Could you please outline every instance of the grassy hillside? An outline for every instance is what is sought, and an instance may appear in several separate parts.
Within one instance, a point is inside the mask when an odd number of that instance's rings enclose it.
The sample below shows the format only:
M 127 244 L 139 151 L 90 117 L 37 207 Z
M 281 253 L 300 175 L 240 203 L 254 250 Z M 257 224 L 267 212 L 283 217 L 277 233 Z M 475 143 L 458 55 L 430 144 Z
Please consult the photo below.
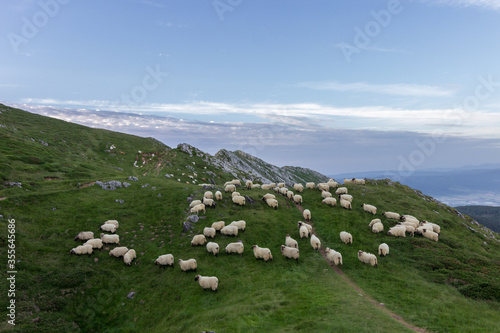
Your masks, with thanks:
M 455 208 L 463 213 L 468 215 L 473 218 L 481 224 L 487 227 L 496 232 L 500 232 L 500 207 L 482 206 L 460 206 Z

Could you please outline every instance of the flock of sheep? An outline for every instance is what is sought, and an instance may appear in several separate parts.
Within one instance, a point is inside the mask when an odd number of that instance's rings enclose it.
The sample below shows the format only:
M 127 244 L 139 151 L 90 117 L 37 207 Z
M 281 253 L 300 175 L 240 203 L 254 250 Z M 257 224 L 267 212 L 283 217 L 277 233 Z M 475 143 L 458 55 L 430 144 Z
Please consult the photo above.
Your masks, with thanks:
M 405 237 L 408 232 L 412 237 L 416 233 L 435 241 L 439 241 L 440 225 L 426 221 L 420 221 L 412 215 L 402 215 L 392 212 L 383 212 L 385 219 L 402 221 L 389 229 L 387 234 L 396 237 Z M 217 233 L 227 236 L 236 236 L 246 230 L 246 224 L 244 220 L 230 222 L 227 226 L 224 221 L 213 222 L 210 227 L 205 227 L 202 234 L 195 235 L 190 242 L 192 246 L 206 246 L 206 250 L 215 256 L 219 255 L 219 245 L 213 241 L 207 241 L 207 238 L 214 239 Z M 100 238 L 94 238 L 94 233 L 90 231 L 80 232 L 74 239 L 87 242 L 72 249 L 69 253 L 82 254 L 91 254 L 94 248 L 101 249 L 104 244 L 119 244 L 119 236 L 114 234 L 118 228 L 118 220 L 108 220 L 101 226 L 101 230 L 112 234 L 101 233 Z M 348 194 L 347 186 L 340 187 L 338 182 L 331 179 L 326 183 L 315 184 L 311 182 L 306 183 L 305 189 L 317 189 L 321 190 L 322 203 L 333 206 L 337 206 L 337 199 L 333 197 L 329 189 L 334 188 L 341 207 L 348 210 L 352 209 L 353 196 Z M 310 238 L 310 243 L 314 250 L 319 251 L 321 247 L 321 241 L 314 233 L 310 223 L 312 215 L 309 209 L 303 209 L 303 217 L 305 222 L 301 221 L 297 223 L 299 238 Z M 298 205 L 302 205 L 302 196 L 287 189 L 285 183 L 255 184 L 251 181 L 246 181 L 245 185 L 248 189 L 257 188 L 273 190 L 294 202 Z M 222 193 L 216 190 L 215 195 L 211 191 L 206 191 L 202 200 L 192 200 L 188 209 L 192 213 L 206 212 L 206 207 L 216 208 L 216 201 L 222 200 Z M 297 241 L 287 234 L 285 238 L 285 244 L 280 247 L 281 255 L 299 261 L 299 250 Z M 233 204 L 245 206 L 245 197 L 235 190 L 241 185 L 240 180 L 235 179 L 224 184 L 225 193 L 231 193 Z M 136 257 L 136 250 L 118 246 L 109 252 L 109 256 L 123 257 L 125 264 L 129 265 Z M 196 275 L 195 279 L 203 289 L 210 289 L 217 292 L 219 281 L 217 277 Z M 269 248 L 253 245 L 252 250 L 256 259 L 262 259 L 266 262 L 273 259 L 272 253 Z M 335 265 L 343 265 L 341 252 L 328 247 L 324 250 L 326 258 Z M 377 267 L 377 256 L 359 249 L 357 258 L 362 262 Z M 179 266 L 182 271 L 196 271 L 198 266 L 195 258 L 185 260 L 178 259 Z M 225 248 L 225 252 L 229 254 L 234 253 L 242 255 L 245 247 L 242 241 L 229 243 Z M 174 266 L 174 257 L 171 253 L 158 256 L 154 263 L 160 266 Z M 267 193 L 261 198 L 270 208 L 278 209 L 278 201 L 275 194 Z M 379 233 L 385 230 L 381 219 L 375 218 L 368 225 L 373 233 Z M 342 231 L 339 236 L 341 241 L 346 244 L 353 244 L 353 237 L 348 231 Z M 378 256 L 385 256 L 389 254 L 389 246 L 385 243 L 378 245 Z M 363 210 L 373 215 L 377 215 L 377 208 L 373 205 L 362 203 Z M 365 185 L 365 179 L 344 179 L 344 184 Z M 293 189 L 300 194 L 304 191 L 304 186 L 300 184 L 294 184 Z

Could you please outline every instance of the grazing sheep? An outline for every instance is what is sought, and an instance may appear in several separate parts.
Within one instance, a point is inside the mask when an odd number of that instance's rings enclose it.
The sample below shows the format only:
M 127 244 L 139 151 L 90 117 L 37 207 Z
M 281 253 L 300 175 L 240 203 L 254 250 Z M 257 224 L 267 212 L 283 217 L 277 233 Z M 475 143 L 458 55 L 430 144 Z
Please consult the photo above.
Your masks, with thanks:
M 112 232 L 110 233 L 115 233 L 116 231 L 116 226 L 113 224 L 108 224 L 104 223 L 106 224 L 101 225 L 100 229 L 103 231 Z
M 245 183 L 246 186 L 248 190 L 252 189 L 253 183 L 251 180 L 247 180 Z
M 206 213 L 205 206 L 204 204 L 198 204 L 191 208 L 190 212 L 192 213 L 196 213 L 196 214 L 201 211 L 204 211 L 202 212 Z
M 213 222 L 211 227 L 215 229 L 216 231 L 220 231 L 225 225 L 225 222 L 223 221 L 216 221 L 218 222 Z
M 375 206 L 363 203 L 361 206 L 366 211 L 373 214 L 374 215 L 376 214 L 377 208 Z
M 269 199 L 276 199 L 276 196 L 273 194 L 268 193 L 266 194 L 262 197 L 263 202 L 264 201 L 267 201 Z
M 261 188 L 261 185 L 259 184 L 253 184 L 251 188 L 253 189 L 256 188 Z
M 193 208 L 193 207 L 202 203 L 202 201 L 200 200 L 195 200 L 191 201 L 191 202 L 189 206 L 189 208 Z
M 314 189 L 315 187 L 315 183 L 313 182 L 307 182 L 306 185 L 306 189 Z
M 302 193 L 304 188 L 302 184 L 298 183 L 297 183 L 293 185 L 294 190 L 300 193 Z
M 278 201 L 275 199 L 267 199 L 266 202 L 268 205 L 269 206 L 275 209 L 275 210 L 278 209 Z
M 185 260 L 180 259 L 178 260 L 180 268 L 180 269 L 185 272 L 192 270 L 196 271 L 197 269 L 197 262 L 195 259 L 191 259 Z
M 241 181 L 238 179 L 234 179 L 230 182 L 234 185 L 238 185 L 241 186 Z
M 91 231 L 81 231 L 83 232 L 79 232 L 74 239 L 75 241 L 80 240 L 85 240 L 93 239 L 94 237 L 94 233 Z
M 221 234 L 228 236 L 237 236 L 239 228 L 233 225 L 231 226 L 229 225 L 224 227 L 220 230 Z
M 294 203 L 300 205 L 302 204 L 303 200 L 302 196 L 300 195 L 294 195 L 293 198 Z
M 439 236 L 438 234 L 433 231 L 425 229 L 423 229 L 422 235 L 427 238 L 432 240 L 438 242 Z
M 406 230 L 406 232 L 411 233 L 409 234 L 413 237 L 416 230 L 416 229 L 413 225 L 405 224 L 408 222 L 404 222 L 397 225 L 396 226 L 404 227 Z
M 213 253 L 216 257 L 218 255 L 219 251 L 219 245 L 217 243 L 213 242 L 208 242 L 206 246 L 206 248 L 209 253 Z
M 432 226 L 432 231 L 433 231 L 438 234 L 440 234 L 440 226 L 437 224 L 423 220 L 424 221 L 420 222 L 420 226 Z
M 213 192 L 209 191 L 206 191 L 204 194 L 204 198 L 211 199 L 213 199 Z
M 377 218 L 375 219 L 374 219 L 370 222 L 369 227 L 372 227 L 375 223 L 379 223 L 380 222 L 381 224 L 381 220 Z
M 332 194 L 330 192 L 326 191 L 322 191 L 321 194 L 322 198 L 327 198 L 332 197 Z
M 311 213 L 309 209 L 305 209 L 303 212 L 303 216 L 306 222 L 310 221 L 311 219 Z
M 421 222 L 415 217 L 411 215 L 402 215 L 400 218 L 401 221 L 406 222 L 416 222 L 417 224 Z
M 429 231 L 433 231 L 433 230 L 432 226 L 428 225 L 423 225 L 425 226 L 421 226 L 417 227 L 415 231 L 419 234 L 423 234 L 424 229 L 425 230 Z
M 75 248 L 71 249 L 70 252 L 72 254 L 82 255 L 85 254 L 91 255 L 93 251 L 93 249 L 92 245 L 85 244 L 87 245 L 80 245 Z
M 385 243 L 383 243 L 379 245 L 378 250 L 378 255 L 381 256 L 385 256 L 389 254 L 389 246 Z
M 233 203 L 238 204 L 236 205 L 244 206 L 245 204 L 245 197 L 244 197 L 240 195 L 236 196 L 235 195 L 232 199 Z
M 332 179 L 331 180 L 330 178 L 326 184 L 331 188 L 337 188 L 339 185 L 339 183 Z
M 289 200 L 293 200 L 294 199 L 294 195 L 293 191 L 288 191 L 286 194 L 286 195 Z
M 230 184 L 230 185 L 225 186 L 225 190 L 226 194 L 228 192 L 232 192 L 236 191 L 236 186 L 234 184 Z
M 410 226 L 414 228 L 415 229 L 419 227 L 419 223 L 416 223 L 418 222 L 411 220 L 413 221 L 410 221 L 400 222 L 399 225 Z
M 277 184 L 277 187 L 282 188 L 284 188 L 286 186 L 285 183 L 281 182 Z
M 118 257 L 122 257 L 126 254 L 129 249 L 126 247 L 116 247 L 111 250 L 110 249 L 109 255 L 112 256 Z
M 240 254 L 241 257 L 244 251 L 244 246 L 242 242 L 240 241 L 238 242 L 229 243 L 226 247 L 225 250 L 226 253 L 236 253 Z
M 338 266 L 339 264 L 342 265 L 342 257 L 341 253 L 327 247 L 325 250 L 326 255 L 327 259 L 334 263 L 334 264 Z
M 272 260 L 273 258 L 270 249 L 266 248 L 262 248 L 256 245 L 253 245 L 252 247 L 254 254 L 254 256 L 258 259 L 264 259 L 264 261 Z
M 288 190 L 287 188 L 279 188 L 279 193 L 284 196 L 287 196 Z
M 205 235 L 201 234 L 194 236 L 191 242 L 191 246 L 205 245 L 204 244 L 206 243 L 206 239 Z
M 335 192 L 335 194 L 339 195 L 342 194 L 348 194 L 348 189 L 345 187 L 339 187 Z
M 365 179 L 359 179 L 353 178 L 352 180 L 355 185 L 365 185 Z
M 350 201 L 346 200 L 340 199 L 340 204 L 342 208 L 351 210 L 352 209 L 352 205 Z
M 134 249 L 130 249 L 123 257 L 124 262 L 125 264 L 130 266 L 132 261 L 136 258 L 136 251 Z
M 244 232 L 246 227 L 246 222 L 244 220 L 240 220 L 238 221 L 234 221 L 229 224 L 229 226 L 235 226 L 240 230 Z
M 332 207 L 336 206 L 337 202 L 337 200 L 336 199 L 332 197 L 327 197 L 329 198 L 326 198 L 322 200 L 322 204 L 324 204 L 331 205 Z
M 166 254 L 164 255 L 160 255 L 155 261 L 155 265 L 164 266 L 164 267 L 169 266 L 173 267 L 174 265 L 174 258 L 172 254 Z
M 206 237 L 214 238 L 216 235 L 216 229 L 211 227 L 205 227 L 203 230 L 203 235 Z
M 115 225 L 115 226 L 118 230 L 119 224 L 120 223 L 116 220 L 108 220 L 103 223 L 105 224 L 111 224 Z
M 313 234 L 311 236 L 310 243 L 314 250 L 315 249 L 317 251 L 319 250 L 321 246 L 321 242 L 317 236 Z
M 321 191 L 326 191 L 327 193 L 330 189 L 329 185 L 326 183 L 318 183 L 316 187 Z
M 312 232 L 312 228 L 313 229 L 312 225 L 306 223 L 301 221 L 298 221 L 298 224 L 297 224 L 300 229 L 301 226 L 305 226 L 308 230 L 309 234 L 313 233 Z
M 374 255 L 370 253 L 364 252 L 360 250 L 358 252 L 358 259 L 362 262 L 366 264 L 369 264 L 375 267 L 377 267 L 377 257 Z
M 269 190 L 271 187 L 270 188 L 269 184 L 263 184 L 261 187 L 261 189 L 265 190 Z
M 297 248 L 298 250 L 298 245 L 297 241 L 292 238 L 289 234 L 287 234 L 285 240 L 285 245 L 288 247 Z
M 397 226 L 390 228 L 387 234 L 391 236 L 400 237 L 406 237 L 406 227 L 402 226 Z
M 104 244 L 105 243 L 107 244 L 114 243 L 119 245 L 119 235 L 113 234 L 115 235 L 110 235 L 101 233 L 100 236 L 100 237 Z
M 383 222 L 377 222 L 372 225 L 372 232 L 374 233 L 378 233 L 384 231 L 384 227 L 382 223 Z
M 344 183 L 343 181 L 344 185 L 347 184 L 352 184 L 353 183 L 352 179 L 348 179 L 344 178 Z
M 353 197 L 352 195 L 346 194 L 341 194 L 337 197 L 342 200 L 346 200 L 352 203 Z
M 393 212 L 384 212 L 382 215 L 387 218 L 390 219 L 400 220 L 401 216 L 400 214 Z
M 205 290 L 207 289 L 211 289 L 213 291 L 217 291 L 218 287 L 218 278 L 214 276 L 204 276 L 198 275 L 195 277 L 195 281 L 198 281 L 199 285 Z
M 353 241 L 352 236 L 350 233 L 343 231 L 341 232 L 340 233 L 340 237 L 341 241 L 345 243 L 345 244 L 349 244 L 348 243 L 352 244 Z
M 204 198 L 203 201 L 203 203 L 205 206 L 214 208 L 216 207 L 216 203 L 215 200 L 207 198 Z
M 222 200 L 222 193 L 220 191 L 216 191 L 215 195 L 215 199 L 218 200 Z
M 231 195 L 233 199 L 235 196 L 240 196 L 241 195 L 240 192 L 234 191 L 236 192 L 232 192 Z
M 270 189 L 271 188 L 275 188 L 276 187 L 276 183 L 273 182 L 269 184 Z
M 91 245 L 93 248 L 102 249 L 103 245 L 103 243 L 101 239 L 94 238 L 86 241 L 83 245 Z
M 295 259 L 298 263 L 299 259 L 299 252 L 298 248 L 290 247 L 283 245 L 281 245 L 281 251 L 282 255 L 288 258 Z
M 299 227 L 299 234 L 301 239 L 304 238 L 308 238 L 309 236 L 309 232 L 307 228 L 303 225 Z

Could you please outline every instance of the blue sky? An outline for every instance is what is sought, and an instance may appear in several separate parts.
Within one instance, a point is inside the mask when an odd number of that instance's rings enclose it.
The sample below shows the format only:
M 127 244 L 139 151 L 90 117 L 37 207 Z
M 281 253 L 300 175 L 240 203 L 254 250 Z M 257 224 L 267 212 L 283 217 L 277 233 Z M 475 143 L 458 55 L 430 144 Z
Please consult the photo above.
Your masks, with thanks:
M 211 0 L 195 1 L 125 0 L 121 1 L 37 0 L 4 1 L 0 15 L 0 46 L 2 53 L 0 64 L 0 102 L 26 110 L 83 124 L 156 138 L 171 146 L 188 142 L 212 154 L 221 148 L 244 150 L 277 165 L 301 165 L 326 173 L 377 170 L 412 170 L 500 162 L 500 2 L 493 0 L 415 0 L 303 1 Z

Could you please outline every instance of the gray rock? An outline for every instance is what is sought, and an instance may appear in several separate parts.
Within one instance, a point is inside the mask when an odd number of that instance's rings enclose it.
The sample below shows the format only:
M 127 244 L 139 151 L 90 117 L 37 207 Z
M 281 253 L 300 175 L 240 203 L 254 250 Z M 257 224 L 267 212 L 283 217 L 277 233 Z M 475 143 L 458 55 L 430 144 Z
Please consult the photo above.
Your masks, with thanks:
M 136 293 L 137 292 L 130 292 L 127 296 L 127 298 L 132 299 Z
M 165 174 L 165 177 L 170 178 L 172 177 L 168 174 Z
M 188 218 L 191 222 L 196 223 L 199 221 L 200 217 L 196 215 L 192 215 L 188 216 Z
M 125 203 L 124 202 L 124 200 L 120 199 L 116 199 L 115 202 L 117 202 L 121 204 Z
M 183 223 L 183 231 L 186 232 L 192 229 L 193 227 L 191 223 L 186 221 L 184 222 Z
M 128 179 L 130 181 L 138 181 L 138 178 L 134 176 L 129 176 Z
M 244 196 L 245 198 L 245 203 L 248 204 L 254 204 L 257 202 L 255 201 L 251 198 L 248 196 Z

